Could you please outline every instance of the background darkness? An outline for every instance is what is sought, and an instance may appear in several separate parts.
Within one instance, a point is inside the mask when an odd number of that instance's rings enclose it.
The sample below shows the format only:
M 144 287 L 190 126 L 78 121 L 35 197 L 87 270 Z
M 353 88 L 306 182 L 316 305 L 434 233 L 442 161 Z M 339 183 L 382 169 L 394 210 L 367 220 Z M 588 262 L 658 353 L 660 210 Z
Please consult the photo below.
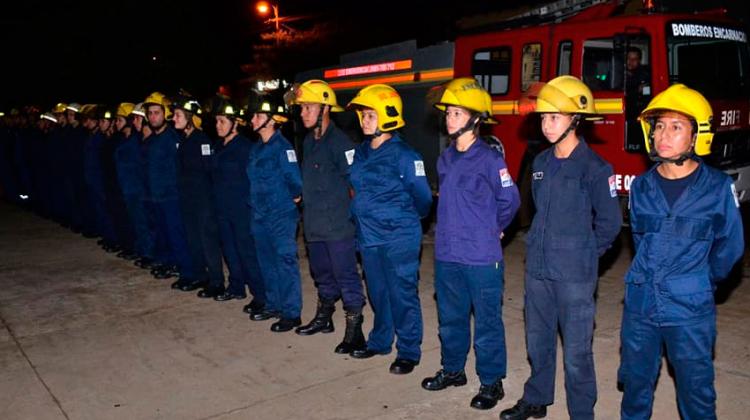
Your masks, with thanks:
M 2 43 L 0 66 L 0 111 L 17 104 L 36 103 L 45 109 L 59 101 L 90 103 L 138 102 L 151 91 L 160 90 L 170 94 L 183 87 L 198 97 L 213 95 L 219 86 L 249 76 L 241 70 L 240 65 L 253 62 L 253 46 L 260 42 L 260 34 L 271 29 L 255 11 L 255 0 L 193 0 L 59 1 L 24 0 L 4 3 L 0 8 L 0 32 Z M 278 0 L 280 15 L 301 18 L 288 23 L 295 29 L 306 30 L 318 25 L 326 35 L 318 44 L 297 54 L 293 63 L 283 69 L 289 73 L 336 63 L 339 54 L 415 38 L 421 46 L 456 38 L 455 22 L 462 17 L 515 8 L 522 4 L 545 4 L 545 0 L 526 0 L 398 1 L 384 0 L 365 2 L 334 0 Z M 739 0 L 708 1 L 684 0 L 680 4 L 695 4 L 698 8 L 727 6 L 733 15 L 747 22 L 749 3 Z

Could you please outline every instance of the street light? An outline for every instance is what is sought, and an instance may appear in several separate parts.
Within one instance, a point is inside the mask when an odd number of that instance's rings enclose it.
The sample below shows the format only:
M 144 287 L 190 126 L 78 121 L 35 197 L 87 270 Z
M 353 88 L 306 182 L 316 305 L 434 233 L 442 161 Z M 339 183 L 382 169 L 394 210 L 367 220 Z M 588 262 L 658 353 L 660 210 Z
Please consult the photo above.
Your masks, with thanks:
M 278 10 L 278 6 L 265 1 L 261 1 L 256 4 L 256 9 L 260 15 L 264 16 L 268 14 L 272 9 L 274 17 L 267 20 L 266 23 L 275 22 L 275 29 L 276 43 L 279 44 L 280 26 L 280 20 Z

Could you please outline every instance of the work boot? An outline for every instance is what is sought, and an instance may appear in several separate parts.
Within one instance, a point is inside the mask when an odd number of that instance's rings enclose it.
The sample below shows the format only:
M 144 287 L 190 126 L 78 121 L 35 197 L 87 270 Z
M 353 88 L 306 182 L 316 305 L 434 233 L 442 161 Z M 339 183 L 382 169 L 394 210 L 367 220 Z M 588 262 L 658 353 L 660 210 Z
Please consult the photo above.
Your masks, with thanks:
M 346 329 L 343 341 L 335 348 L 335 353 L 342 354 L 349 354 L 354 351 L 357 350 L 361 351 L 366 349 L 366 341 L 362 331 L 363 315 L 359 312 L 352 312 L 346 311 Z
M 500 415 L 500 420 L 525 420 L 531 417 L 536 418 L 541 418 L 546 417 L 547 411 L 546 406 L 542 405 L 532 405 L 523 400 L 518 400 L 517 404 L 511 408 L 502 411 Z
M 467 384 L 467 379 L 464 371 L 462 370 L 458 372 L 448 372 L 441 369 L 432 377 L 425 378 L 421 383 L 423 389 L 433 391 L 442 390 L 450 386 L 462 386 Z
M 334 325 L 332 321 L 332 315 L 335 310 L 335 301 L 329 301 L 319 298 L 316 313 L 313 319 L 307 325 L 301 326 L 295 329 L 295 334 L 306 336 L 315 334 L 319 332 L 326 333 L 330 333 L 334 331 Z
M 505 396 L 501 378 L 492 384 L 488 385 L 482 384 L 477 395 L 475 395 L 471 401 L 470 406 L 480 410 L 488 410 L 494 407 L 497 403 L 500 400 Z

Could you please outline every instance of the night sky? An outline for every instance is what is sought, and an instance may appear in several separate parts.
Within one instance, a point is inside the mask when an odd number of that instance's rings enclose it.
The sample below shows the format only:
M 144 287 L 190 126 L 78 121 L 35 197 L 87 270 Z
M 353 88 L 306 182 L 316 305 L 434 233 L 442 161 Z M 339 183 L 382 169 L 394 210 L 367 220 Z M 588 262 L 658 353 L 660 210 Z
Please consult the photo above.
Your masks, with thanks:
M 18 103 L 36 103 L 44 107 L 59 101 L 110 103 L 125 101 L 137 102 L 153 89 L 173 93 L 182 87 L 199 97 L 213 95 L 219 86 L 247 76 L 239 66 L 253 62 L 253 45 L 260 43 L 260 34 L 271 29 L 256 12 L 254 1 L 222 0 L 204 1 L 192 0 L 66 1 L 26 0 L 10 6 L 5 2 L 0 13 L 0 25 L 3 43 L 0 88 L 0 111 Z M 339 54 L 415 38 L 421 46 L 456 37 L 455 23 L 460 17 L 513 8 L 519 4 L 548 3 L 544 1 L 494 1 L 464 0 L 459 2 L 384 0 L 370 2 L 294 0 L 278 1 L 280 15 L 297 18 L 287 24 L 297 30 L 319 29 L 323 36 L 315 46 L 296 53 L 297 60 L 284 68 L 289 72 L 334 64 Z M 744 2 L 731 0 L 723 2 L 739 6 L 738 17 L 746 17 L 748 7 Z

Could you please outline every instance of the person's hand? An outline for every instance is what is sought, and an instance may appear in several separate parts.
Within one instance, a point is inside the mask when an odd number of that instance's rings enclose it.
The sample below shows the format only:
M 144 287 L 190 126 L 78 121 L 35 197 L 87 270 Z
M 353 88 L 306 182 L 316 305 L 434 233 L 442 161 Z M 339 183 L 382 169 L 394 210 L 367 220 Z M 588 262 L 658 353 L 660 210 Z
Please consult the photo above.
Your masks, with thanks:
M 293 200 L 295 204 L 299 204 L 301 201 L 301 196 L 296 196 L 298 197 L 293 198 Z

